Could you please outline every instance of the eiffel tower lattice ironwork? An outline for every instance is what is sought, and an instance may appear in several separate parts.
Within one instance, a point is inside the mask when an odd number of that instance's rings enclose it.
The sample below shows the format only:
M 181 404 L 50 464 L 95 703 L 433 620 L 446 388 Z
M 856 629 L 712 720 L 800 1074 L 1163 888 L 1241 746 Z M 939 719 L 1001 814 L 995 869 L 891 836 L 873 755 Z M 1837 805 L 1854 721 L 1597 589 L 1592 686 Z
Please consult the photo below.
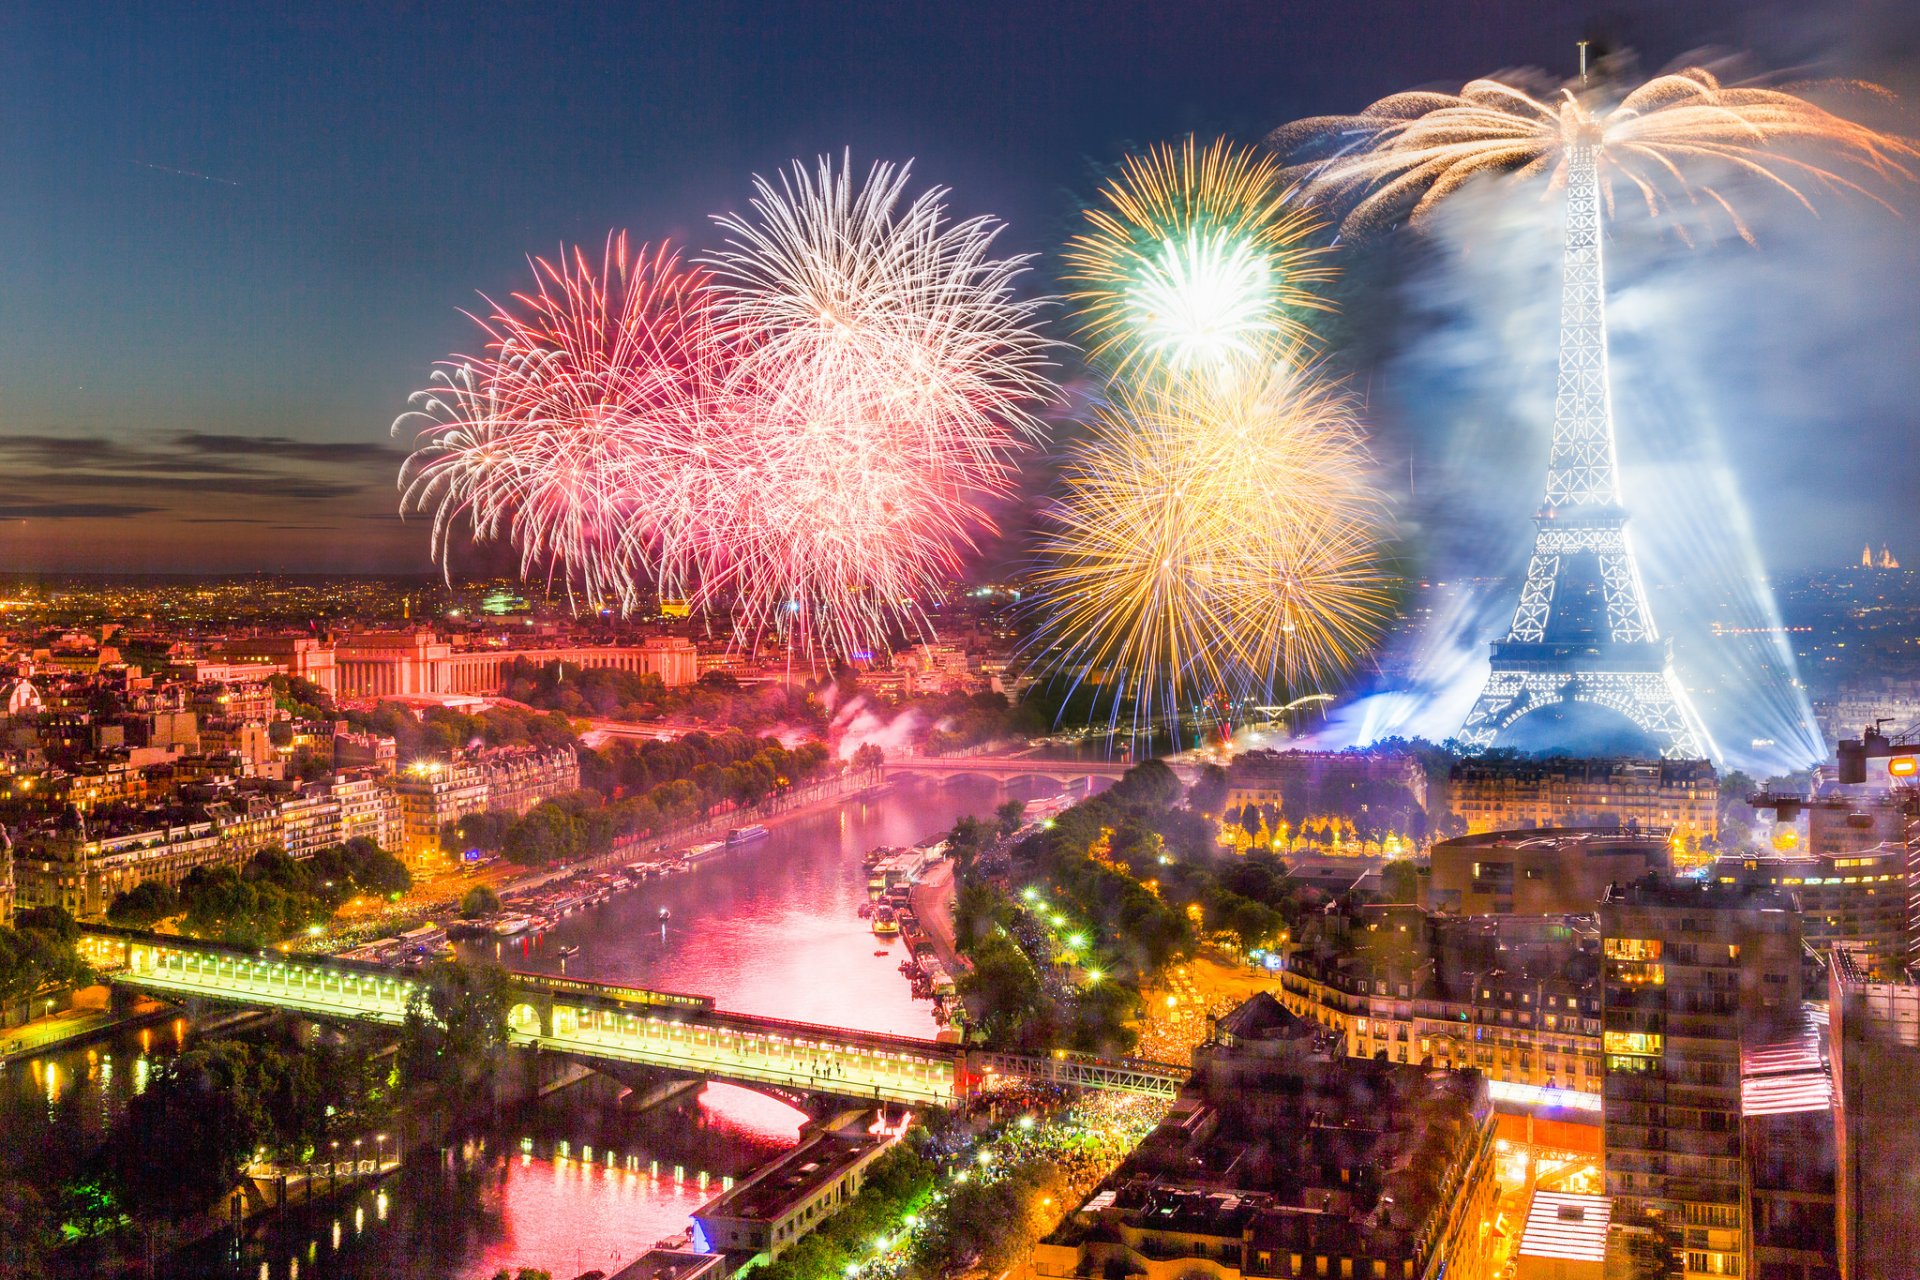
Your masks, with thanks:
M 1579 142 L 1567 155 L 1565 245 L 1557 393 L 1544 504 L 1536 516 L 1537 531 L 1522 593 L 1507 637 L 1492 646 L 1491 675 L 1458 737 L 1471 750 L 1489 749 L 1501 732 L 1529 713 L 1554 705 L 1589 704 L 1619 712 L 1651 738 L 1665 758 L 1703 757 L 1708 735 L 1672 669 L 1670 646 L 1656 631 L 1628 536 L 1619 488 L 1608 370 L 1600 195 L 1594 146 Z

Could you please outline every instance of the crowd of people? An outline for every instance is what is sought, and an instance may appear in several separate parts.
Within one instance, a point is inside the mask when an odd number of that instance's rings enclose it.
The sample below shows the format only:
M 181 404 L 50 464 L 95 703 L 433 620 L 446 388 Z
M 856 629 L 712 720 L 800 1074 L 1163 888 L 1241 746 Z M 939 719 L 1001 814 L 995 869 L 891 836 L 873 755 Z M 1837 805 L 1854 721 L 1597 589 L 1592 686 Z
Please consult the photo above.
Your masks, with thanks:
M 895 1280 L 928 1272 L 928 1250 L 950 1224 L 942 1221 L 963 1198 L 956 1194 L 967 1183 L 990 1185 L 1007 1180 L 1061 1188 L 1039 1207 L 1038 1220 L 1049 1227 L 1077 1208 L 1159 1122 L 1170 1106 L 1167 1099 L 1116 1093 L 1079 1093 L 1044 1084 L 1010 1083 L 987 1093 L 975 1104 L 974 1123 L 953 1123 L 931 1137 L 925 1152 L 944 1168 L 944 1183 L 859 1270 L 861 1280 Z M 1004 1224 L 1009 1231 L 1024 1230 L 1018 1218 Z M 1012 1242 L 1023 1253 L 1035 1240 Z
M 1241 995 L 1203 992 L 1193 980 L 1186 965 L 1171 966 L 1164 974 L 1163 987 L 1145 993 L 1136 1057 L 1183 1066 L 1191 1062 L 1193 1050 L 1211 1037 L 1213 1023 L 1241 1002 Z

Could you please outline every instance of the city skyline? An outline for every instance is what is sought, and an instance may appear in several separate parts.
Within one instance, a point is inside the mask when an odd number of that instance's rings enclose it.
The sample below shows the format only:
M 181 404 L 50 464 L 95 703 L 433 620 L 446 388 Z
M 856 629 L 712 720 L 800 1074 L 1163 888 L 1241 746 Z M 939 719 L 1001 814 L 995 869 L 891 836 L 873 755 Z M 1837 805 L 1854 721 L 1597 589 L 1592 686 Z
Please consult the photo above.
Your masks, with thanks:
M 632 26 L 596 16 L 543 40 L 510 14 L 468 31 L 419 13 L 382 26 L 371 15 L 155 22 L 102 10 L 30 17 L 10 47 L 24 199 L 0 210 L 0 229 L 27 249 L 0 272 L 11 356 L 0 411 L 0 461 L 20 483 L 0 500 L 0 563 L 19 570 L 425 572 L 427 526 L 399 522 L 393 474 L 405 445 L 385 433 L 428 361 L 463 340 L 459 308 L 522 283 L 523 257 L 624 226 L 640 237 L 703 238 L 705 215 L 743 206 L 750 173 L 849 146 L 858 160 L 915 157 L 923 180 L 955 185 L 961 209 L 1008 219 L 1007 247 L 1044 254 L 1036 288 L 1053 288 L 1061 242 L 1103 168 L 1135 146 L 1213 130 L 1255 139 L 1290 116 L 1351 109 L 1387 90 L 1531 63 L 1564 69 L 1585 15 L 1515 5 L 1502 21 L 1450 22 L 1440 6 L 1417 6 L 1403 26 L 1358 40 L 1347 15 L 1225 9 L 1176 25 L 1131 15 L 906 14 L 861 37 L 857 12 L 812 25 L 722 11 L 633 66 L 609 52 L 634 47 Z M 1815 232 L 1772 223 L 1760 255 L 1722 246 L 1700 270 L 1753 278 L 1816 309 L 1777 322 L 1755 315 L 1698 345 L 1708 355 L 1737 339 L 1792 360 L 1741 403 L 1794 389 L 1801 432 L 1724 440 L 1735 493 L 1756 509 L 1760 562 L 1777 573 L 1847 560 L 1862 541 L 1889 538 L 1867 509 L 1914 479 L 1883 463 L 1912 372 L 1832 357 L 1841 300 L 1900 261 L 1877 210 L 1836 212 Z M 1348 353 L 1406 506 L 1448 481 L 1436 468 L 1464 450 L 1446 419 L 1485 408 L 1489 389 L 1457 376 L 1426 409 L 1445 343 L 1472 326 L 1455 316 L 1409 331 L 1396 289 L 1379 299 L 1344 298 Z M 1769 65 L 1821 64 L 1906 86 L 1897 28 L 1843 5 L 1845 41 L 1743 6 L 1697 7 L 1681 18 L 1631 6 L 1604 35 L 1657 65 L 1705 43 L 1750 47 Z M 1848 248 L 1829 300 L 1810 287 L 1802 260 L 1838 220 Z M 1904 302 L 1876 297 L 1860 326 L 1898 332 Z M 1424 268 L 1388 261 L 1389 278 L 1418 290 Z M 322 47 L 360 50 L 366 58 L 297 62 Z M 752 36 L 780 37 L 783 57 L 770 63 Z M 1788 510 L 1768 509 L 1788 482 L 1800 485 Z M 80 96 L 95 81 L 122 91 Z

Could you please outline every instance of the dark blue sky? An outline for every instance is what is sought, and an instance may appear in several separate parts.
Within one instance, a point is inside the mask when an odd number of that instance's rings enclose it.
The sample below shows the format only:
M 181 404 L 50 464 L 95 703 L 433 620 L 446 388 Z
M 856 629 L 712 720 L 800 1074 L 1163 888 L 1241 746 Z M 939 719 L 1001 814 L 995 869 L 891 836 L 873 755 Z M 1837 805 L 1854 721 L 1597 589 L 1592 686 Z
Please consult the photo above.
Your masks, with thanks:
M 1767 63 L 1823 57 L 1840 69 L 1897 79 L 1908 56 L 1891 4 L 1759 6 L 1699 0 L 1578 5 L 1526 0 L 1479 3 L 924 3 L 519 5 L 95 4 L 77 1 L 0 10 L 0 569 L 424 569 L 426 528 L 391 519 L 397 450 L 386 429 L 432 360 L 471 341 L 457 307 L 521 281 L 525 255 L 614 228 L 711 244 L 704 215 L 743 203 L 750 173 L 846 146 L 862 159 L 916 157 L 920 178 L 954 186 L 958 208 L 1005 216 L 1012 248 L 1047 252 L 1061 239 L 1093 166 L 1135 145 L 1198 130 L 1255 138 L 1293 116 L 1354 109 L 1387 92 L 1526 64 L 1567 67 L 1575 39 L 1590 31 L 1636 47 L 1655 65 L 1705 43 L 1757 49 Z

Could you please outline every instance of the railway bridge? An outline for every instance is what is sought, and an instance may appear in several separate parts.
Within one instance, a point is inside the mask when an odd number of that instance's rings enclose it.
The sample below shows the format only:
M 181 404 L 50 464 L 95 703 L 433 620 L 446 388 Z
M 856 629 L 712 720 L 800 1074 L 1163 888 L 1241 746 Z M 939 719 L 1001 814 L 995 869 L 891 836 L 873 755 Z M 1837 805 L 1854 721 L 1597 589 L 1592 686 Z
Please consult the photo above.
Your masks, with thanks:
M 949 1043 L 723 1011 L 708 997 L 514 971 L 510 976 L 509 1043 L 621 1069 L 641 1067 L 789 1093 L 878 1100 L 909 1105 L 951 1105 L 1003 1079 L 1032 1080 L 1077 1087 L 1172 1097 L 1187 1078 L 1187 1069 L 1168 1064 L 1067 1055 L 1034 1058 L 973 1052 Z M 116 927 L 92 926 L 83 929 L 84 952 L 113 986 L 179 1000 L 197 1000 L 292 1012 L 306 1017 L 399 1026 L 421 983 L 412 973 L 365 962 L 286 955 Z

